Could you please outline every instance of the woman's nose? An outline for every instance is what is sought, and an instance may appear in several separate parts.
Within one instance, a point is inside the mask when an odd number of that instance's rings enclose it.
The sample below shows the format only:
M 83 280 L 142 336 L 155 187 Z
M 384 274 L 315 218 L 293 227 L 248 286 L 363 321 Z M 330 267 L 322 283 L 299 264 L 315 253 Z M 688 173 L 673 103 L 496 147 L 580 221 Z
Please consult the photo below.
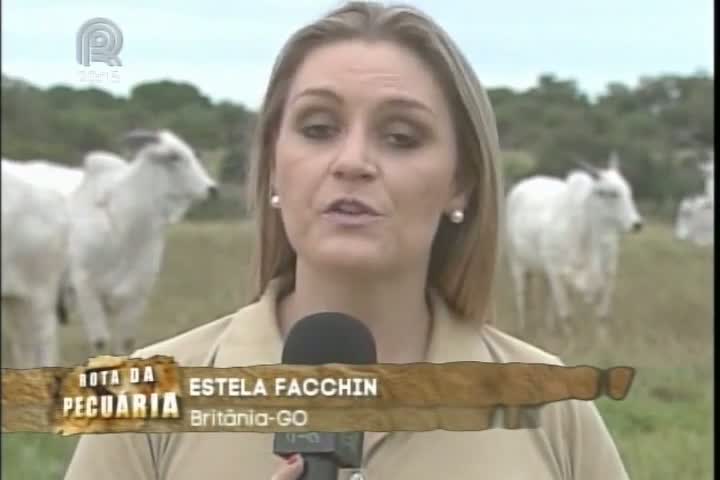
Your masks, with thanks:
M 356 131 L 351 131 L 344 139 L 334 159 L 332 166 L 332 174 L 336 177 L 341 179 L 350 180 L 360 179 L 365 180 L 369 180 L 373 178 L 377 175 L 377 168 L 372 158 L 372 153 L 365 134 L 359 127 Z

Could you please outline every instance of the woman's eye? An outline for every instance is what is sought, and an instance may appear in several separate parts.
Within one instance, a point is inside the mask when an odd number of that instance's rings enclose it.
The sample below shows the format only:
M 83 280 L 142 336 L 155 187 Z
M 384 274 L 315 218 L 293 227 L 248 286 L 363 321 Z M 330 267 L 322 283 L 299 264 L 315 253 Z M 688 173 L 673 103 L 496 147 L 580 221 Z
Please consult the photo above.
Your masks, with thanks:
M 324 139 L 329 138 L 335 133 L 335 129 L 333 126 L 324 124 L 316 124 L 312 125 L 307 125 L 302 128 L 302 132 L 306 137 L 314 139 Z
M 392 148 L 399 149 L 412 149 L 420 146 L 423 138 L 423 129 L 419 127 L 407 120 L 402 119 L 390 119 L 382 128 L 382 137 L 384 142 Z
M 405 148 L 407 149 L 416 147 L 420 144 L 417 138 L 411 135 L 403 133 L 393 133 L 386 136 L 388 141 L 392 146 L 400 148 Z

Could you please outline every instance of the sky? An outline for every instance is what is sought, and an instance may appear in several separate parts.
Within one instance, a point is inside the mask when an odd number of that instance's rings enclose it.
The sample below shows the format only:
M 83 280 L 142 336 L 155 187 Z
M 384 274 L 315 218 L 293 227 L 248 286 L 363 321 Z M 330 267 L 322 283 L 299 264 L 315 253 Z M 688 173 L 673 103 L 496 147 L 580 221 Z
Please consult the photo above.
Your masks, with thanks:
M 166 79 L 191 82 L 214 101 L 231 100 L 253 109 L 258 108 L 275 56 L 292 32 L 341 3 L 327 0 L 261 0 L 234 2 L 223 0 L 88 1 L 76 0 L 8 0 L 2 2 L 2 73 L 45 87 L 62 84 L 77 87 L 97 87 L 124 96 L 138 83 Z M 635 85 L 640 77 L 664 74 L 691 74 L 699 70 L 714 74 L 713 0 L 604 0 L 598 3 L 573 0 L 505 0 L 501 1 L 407 0 L 433 17 L 450 35 L 470 61 L 485 87 L 531 88 L 542 73 L 552 73 L 561 78 L 575 80 L 580 89 L 592 96 L 602 93 L 609 81 Z M 123 44 L 118 56 L 122 65 L 113 68 L 98 62 L 86 67 L 76 62 L 76 35 L 82 23 L 97 16 L 113 20 L 122 33 Z

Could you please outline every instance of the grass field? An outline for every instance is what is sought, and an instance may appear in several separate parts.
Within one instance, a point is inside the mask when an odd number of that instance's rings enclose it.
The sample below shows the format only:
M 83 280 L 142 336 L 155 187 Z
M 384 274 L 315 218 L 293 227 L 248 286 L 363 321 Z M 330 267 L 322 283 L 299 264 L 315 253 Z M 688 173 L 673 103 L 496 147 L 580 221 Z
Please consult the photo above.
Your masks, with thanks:
M 624 241 L 609 340 L 599 343 L 591 333 L 592 318 L 578 314 L 572 341 L 559 340 L 538 328 L 535 333 L 524 335 L 516 331 L 513 323 L 512 290 L 504 272 L 498 294 L 499 327 L 558 355 L 568 364 L 589 364 L 604 367 L 623 365 L 636 367 L 637 373 L 630 395 L 623 401 L 599 400 L 598 405 L 616 441 L 633 480 L 711 479 L 713 470 L 712 421 L 713 252 L 673 241 L 669 227 L 653 223 L 641 233 Z M 171 336 L 235 310 L 244 300 L 244 281 L 251 250 L 247 226 L 242 224 L 184 223 L 171 230 L 163 272 L 142 323 L 140 344 L 145 345 Z M 77 440 L 41 434 L 8 434 L 2 436 L 2 479 L 61 479 Z M 76 318 L 62 331 L 61 340 L 64 365 L 83 363 L 88 357 L 84 333 Z

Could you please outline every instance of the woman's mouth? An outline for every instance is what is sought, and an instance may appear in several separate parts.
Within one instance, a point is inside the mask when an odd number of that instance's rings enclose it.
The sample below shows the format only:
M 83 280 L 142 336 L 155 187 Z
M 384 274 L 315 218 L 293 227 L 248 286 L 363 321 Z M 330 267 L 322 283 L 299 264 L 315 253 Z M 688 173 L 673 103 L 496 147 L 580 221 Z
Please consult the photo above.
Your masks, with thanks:
M 382 216 L 376 210 L 367 204 L 359 200 L 351 198 L 341 198 L 330 203 L 323 213 L 323 217 L 330 220 L 334 223 L 344 225 L 363 225 L 376 220 Z

